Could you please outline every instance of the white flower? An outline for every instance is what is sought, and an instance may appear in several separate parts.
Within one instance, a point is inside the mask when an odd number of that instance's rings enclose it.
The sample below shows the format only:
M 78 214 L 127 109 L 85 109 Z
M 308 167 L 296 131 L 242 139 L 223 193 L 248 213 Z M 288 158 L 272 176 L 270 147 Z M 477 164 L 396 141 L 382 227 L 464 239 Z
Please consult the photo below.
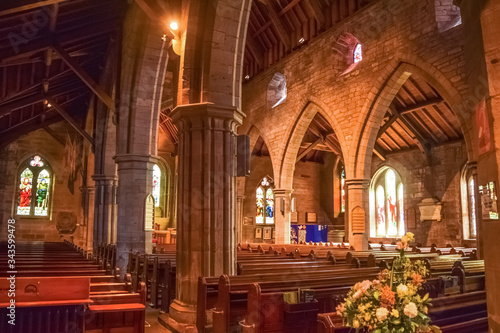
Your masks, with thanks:
M 386 308 L 381 307 L 377 309 L 376 312 L 377 319 L 380 321 L 384 321 L 387 317 L 389 312 Z
M 402 298 L 408 294 L 408 287 L 406 285 L 400 284 L 397 288 L 397 293 L 400 298 Z
M 409 318 L 413 318 L 417 316 L 418 314 L 418 310 L 416 305 L 412 302 L 411 302 L 405 306 L 404 310 L 405 316 L 406 314 Z

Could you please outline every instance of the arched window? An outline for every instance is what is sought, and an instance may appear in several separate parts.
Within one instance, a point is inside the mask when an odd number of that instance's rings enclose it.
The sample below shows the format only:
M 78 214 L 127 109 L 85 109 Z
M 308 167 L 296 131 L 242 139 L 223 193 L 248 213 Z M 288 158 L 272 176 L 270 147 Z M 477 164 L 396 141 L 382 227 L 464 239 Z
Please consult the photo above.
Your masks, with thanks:
M 353 63 L 356 64 L 362 61 L 362 46 L 359 42 L 355 47 L 353 53 Z
M 260 183 L 256 191 L 256 224 L 274 224 L 274 203 L 273 180 L 269 177 L 264 177 Z
M 345 170 L 343 166 L 341 167 L 340 180 L 340 195 L 341 201 L 340 212 L 343 213 L 345 212 L 345 203 L 346 205 L 345 198 Z
M 52 177 L 52 170 L 50 166 L 43 158 L 38 155 L 36 155 L 21 164 L 18 175 L 18 189 L 16 214 L 22 216 L 35 216 L 44 217 L 49 215 L 49 207 L 51 195 Z
M 467 164 L 462 170 L 461 181 L 461 191 L 462 211 L 462 215 L 463 229 L 464 239 L 475 239 L 477 234 L 476 228 L 477 224 L 476 193 L 475 188 L 476 186 L 473 175 L 474 168 L 469 168 Z
M 372 208 L 371 237 L 398 237 L 405 234 L 404 219 L 404 188 L 401 179 L 393 169 L 386 167 L 377 172 L 373 179 L 370 194 L 370 200 Z
M 151 194 L 154 199 L 155 213 L 155 217 L 162 218 L 169 217 L 170 213 L 170 173 L 169 168 L 163 165 L 154 164 L 152 172 L 152 190 Z
M 152 194 L 154 199 L 155 205 L 155 207 L 159 207 L 160 205 L 161 182 L 162 175 L 160 167 L 156 164 L 153 167 L 153 185 Z

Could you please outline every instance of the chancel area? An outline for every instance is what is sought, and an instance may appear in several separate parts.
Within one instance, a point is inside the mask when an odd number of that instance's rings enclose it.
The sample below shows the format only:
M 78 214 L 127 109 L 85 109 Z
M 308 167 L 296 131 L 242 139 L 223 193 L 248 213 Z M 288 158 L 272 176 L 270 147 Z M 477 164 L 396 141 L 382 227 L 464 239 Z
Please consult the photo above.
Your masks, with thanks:
M 304 333 L 391 332 L 500 333 L 500 226 L 498 200 L 500 155 L 496 140 L 500 135 L 500 0 L 1 0 L 0 13 L 0 333 L 130 333 L 187 332 Z

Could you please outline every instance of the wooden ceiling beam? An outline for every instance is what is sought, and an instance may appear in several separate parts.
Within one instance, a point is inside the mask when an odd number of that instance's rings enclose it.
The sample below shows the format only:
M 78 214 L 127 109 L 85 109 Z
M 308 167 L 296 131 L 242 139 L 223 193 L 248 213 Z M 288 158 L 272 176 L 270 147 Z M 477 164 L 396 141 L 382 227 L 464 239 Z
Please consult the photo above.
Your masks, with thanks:
M 40 102 L 44 100 L 45 99 L 43 95 L 44 94 L 39 93 L 39 94 L 32 95 L 13 101 L 6 103 L 0 105 L 0 117 L 4 116 L 10 113 L 14 110 Z
M 384 150 L 383 150 L 376 142 L 373 151 L 373 153 L 377 156 L 383 161 L 386 161 L 386 158 Z
M 68 1 L 69 0 L 46 0 L 42 1 L 36 2 L 29 4 L 23 5 L 6 9 L 0 11 L 0 16 L 2 16 L 20 12 L 38 8 L 41 7 L 60 3 Z
M 101 86 L 97 84 L 77 62 L 63 49 L 61 45 L 56 42 L 52 47 L 59 55 L 63 60 L 75 73 L 96 95 L 110 110 L 115 111 L 115 105 L 114 101 L 106 92 Z
M 323 138 L 321 137 L 316 140 L 316 141 L 312 143 L 301 153 L 297 156 L 296 163 L 297 163 L 310 152 L 320 143 L 323 142 Z
M 393 115 L 379 130 L 377 136 L 378 139 L 395 121 L 399 118 L 399 115 Z
M 162 26 L 165 24 L 165 19 L 160 16 L 147 2 L 146 0 L 135 0 L 135 1 L 138 5 L 150 19 L 153 23 Z M 162 32 L 171 40 L 175 39 L 175 35 L 169 29 L 165 27 Z
M 281 40 L 285 46 L 285 47 L 288 51 L 291 47 L 291 42 L 290 37 L 278 14 L 275 10 L 270 0 L 261 0 L 261 2 L 265 5 L 272 23 L 275 27 Z
M 399 114 L 403 114 L 402 115 L 414 112 L 426 107 L 429 107 L 437 105 L 443 102 L 443 98 L 439 97 L 431 99 L 415 104 L 411 105 L 406 106 L 408 107 L 402 108 L 397 110 Z
M 104 22 L 91 24 L 87 26 L 69 30 L 62 33 L 55 34 L 55 38 L 60 44 L 73 43 L 89 39 L 93 37 L 108 33 L 115 30 L 119 27 L 118 20 L 109 20 Z M 18 45 L 17 48 L 11 47 L 0 53 L 0 62 L 1 64 L 20 58 L 26 58 L 28 55 L 40 52 L 52 47 L 54 37 L 49 34 L 43 35 L 25 44 Z
M 83 137 L 94 147 L 95 143 L 93 137 L 84 130 L 86 129 L 82 129 L 69 113 L 61 106 L 60 106 L 54 98 L 50 96 L 47 96 L 47 100 L 58 113 Z
M 411 131 L 412 138 L 422 154 L 428 165 L 430 165 L 430 146 L 426 139 L 422 136 L 420 132 L 414 127 L 412 123 L 399 113 L 395 108 L 391 106 L 389 110 L 393 115 L 397 115 L 399 120 Z
M 322 9 L 320 4 L 319 4 L 318 0 L 304 0 L 304 5 L 312 12 L 320 27 L 320 28 L 324 28 L 326 24 L 326 21 L 323 9 Z
M 263 53 L 259 51 L 259 47 L 257 45 L 255 41 L 251 36 L 247 36 L 246 41 L 249 50 L 255 60 L 261 69 L 264 69 L 264 60 Z

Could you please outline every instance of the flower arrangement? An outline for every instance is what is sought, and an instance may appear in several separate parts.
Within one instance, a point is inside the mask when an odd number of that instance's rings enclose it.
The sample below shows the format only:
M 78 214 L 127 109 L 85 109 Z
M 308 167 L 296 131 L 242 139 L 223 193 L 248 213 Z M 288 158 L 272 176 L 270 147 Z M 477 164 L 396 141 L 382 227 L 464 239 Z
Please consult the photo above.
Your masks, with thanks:
M 408 245 L 414 238 L 413 233 L 407 233 L 397 244 L 396 248 L 399 252 L 399 256 L 395 258 L 390 269 L 382 271 L 376 280 L 372 281 L 365 280 L 354 285 L 348 293 L 344 303 L 340 304 L 337 308 L 337 314 L 343 318 L 344 324 L 353 328 L 358 332 L 363 329 L 373 333 L 387 333 L 430 332 L 438 333 L 442 331 L 436 326 L 430 325 L 430 319 L 428 315 L 428 309 L 431 304 L 431 300 L 427 294 L 422 297 L 417 293 L 421 290 L 424 279 L 428 274 L 426 266 L 419 260 L 411 263 L 409 258 L 405 255 Z

